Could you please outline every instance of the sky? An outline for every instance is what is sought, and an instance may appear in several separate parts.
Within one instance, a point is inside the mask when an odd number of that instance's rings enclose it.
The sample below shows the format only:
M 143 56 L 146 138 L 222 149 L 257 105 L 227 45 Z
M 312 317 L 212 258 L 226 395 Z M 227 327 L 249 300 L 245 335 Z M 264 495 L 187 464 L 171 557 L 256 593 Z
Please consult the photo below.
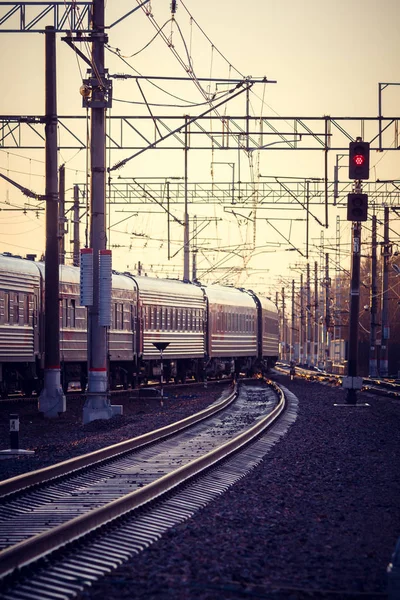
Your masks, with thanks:
M 252 4 L 231 0 L 177 0 L 175 16 L 171 22 L 171 0 L 151 0 L 150 16 L 140 9 L 109 30 L 109 46 L 104 57 L 110 73 L 170 78 L 166 80 L 139 81 L 113 78 L 113 102 L 111 115 L 147 116 L 151 114 L 175 116 L 174 127 L 182 123 L 184 114 L 195 116 L 207 109 L 204 98 L 236 87 L 201 81 L 197 78 L 230 79 L 267 77 L 273 83 L 253 85 L 249 100 L 250 113 L 258 117 L 282 116 L 277 126 L 290 136 L 293 122 L 282 117 L 376 117 L 378 113 L 378 83 L 399 83 L 400 39 L 398 33 L 400 6 L 397 0 L 337 0 L 331 3 L 324 0 L 253 0 Z M 325 251 L 330 253 L 332 269 L 337 269 L 337 218 L 340 217 L 340 259 L 343 269 L 349 266 L 350 231 L 343 198 L 338 209 L 330 194 L 328 227 L 324 227 L 325 213 L 324 205 L 312 205 L 306 246 L 306 216 L 303 191 L 293 206 L 264 204 L 252 198 L 245 207 L 246 183 L 267 182 L 275 177 L 320 179 L 324 177 L 324 153 L 320 151 L 284 150 L 281 142 L 260 151 L 217 150 L 206 136 L 190 135 L 190 144 L 204 144 L 203 150 L 190 149 L 187 156 L 188 185 L 198 183 L 234 189 L 232 206 L 189 199 L 191 238 L 197 224 L 197 264 L 199 278 L 242 286 L 272 294 L 301 273 L 306 262 L 322 261 Z M 108 204 L 109 244 L 113 251 L 113 267 L 121 271 L 137 269 L 139 261 L 149 275 L 183 277 L 183 227 L 175 221 L 170 224 L 171 245 L 168 252 L 168 226 L 165 209 L 153 203 L 132 203 Z M 0 31 L 3 88 L 0 103 L 0 115 L 42 115 L 44 111 L 44 36 L 39 33 L 7 33 Z M 35 252 L 39 257 L 45 249 L 45 217 L 42 204 L 28 199 L 16 188 L 0 179 L 0 250 L 22 255 Z M 181 184 L 186 170 L 183 150 L 147 150 L 110 174 L 112 183 L 118 185 L 134 177 L 142 182 L 157 181 L 165 188 L 166 177 L 174 185 Z M 79 91 L 87 66 L 62 40 L 63 34 L 57 36 L 58 114 L 84 117 L 72 124 L 84 140 L 86 135 L 86 114 Z M 4 146 L 0 148 L 0 173 L 41 195 L 45 193 L 44 151 Z M 71 207 L 74 184 L 85 190 L 87 152 L 60 148 L 58 164 L 65 164 L 67 209 Z M 371 152 L 371 180 L 400 180 L 397 152 Z M 400 85 L 389 85 L 382 93 L 382 112 L 385 117 L 400 115 Z M 111 24 L 138 5 L 135 0 L 106 1 L 106 24 Z M 339 160 L 339 179 L 348 182 L 346 155 L 338 159 L 336 151 L 328 152 L 328 176 L 332 182 L 335 162 Z M 243 94 L 220 108 L 220 115 L 241 117 L 245 111 L 245 98 Z M 109 168 L 135 153 L 131 149 L 113 150 L 106 154 Z M 183 204 L 171 201 L 170 210 L 175 219 L 183 219 Z M 365 124 L 364 140 L 376 136 L 377 121 Z M 148 137 L 154 136 L 154 126 L 149 119 L 139 122 Z M 398 145 L 393 128 L 384 137 L 386 146 Z M 217 130 L 222 126 L 216 121 L 202 120 L 202 127 Z M 361 134 L 357 122 L 346 122 L 353 137 Z M 190 69 L 198 83 L 172 80 L 187 76 Z M 82 213 L 81 240 L 85 245 L 86 217 Z M 69 222 L 65 248 L 70 251 L 72 226 Z M 398 238 L 398 222 L 391 222 L 394 241 Z M 321 122 L 314 121 L 314 130 L 322 131 Z M 310 183 L 311 194 L 320 184 Z M 60 131 L 60 146 L 67 140 Z M 168 43 L 158 33 L 161 28 Z M 303 137 L 298 147 L 309 141 Z M 363 234 L 368 238 L 368 223 Z

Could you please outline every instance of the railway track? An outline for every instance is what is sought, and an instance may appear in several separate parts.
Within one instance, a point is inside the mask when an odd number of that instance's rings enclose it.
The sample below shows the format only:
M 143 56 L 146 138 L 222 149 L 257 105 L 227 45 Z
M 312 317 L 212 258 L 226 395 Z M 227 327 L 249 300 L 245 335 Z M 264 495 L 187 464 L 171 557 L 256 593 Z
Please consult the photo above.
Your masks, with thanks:
M 400 398 L 400 383 L 398 380 L 390 379 L 381 379 L 365 377 L 363 380 L 363 385 L 361 391 L 368 392 L 388 397 L 396 398 Z M 307 380 L 316 381 L 334 386 L 342 386 L 343 375 L 339 375 L 300 367 L 296 367 L 296 376 Z M 275 367 L 278 372 L 289 375 L 289 366 L 282 363 Z
M 295 417 L 295 410 L 286 411 L 287 401 L 282 391 L 270 382 L 270 386 L 258 384 L 242 385 L 239 391 L 226 396 L 205 411 L 174 425 L 176 430 L 173 436 L 171 426 L 150 434 L 147 440 L 136 438 L 118 445 L 101 457 L 97 451 L 90 464 L 88 454 L 82 463 L 68 461 L 51 472 L 50 468 L 3 482 L 0 488 L 3 498 L 0 520 L 0 573 L 5 579 L 7 590 L 1 598 L 25 598 L 37 594 L 41 585 L 44 590 L 43 598 L 68 598 L 103 572 L 119 564 L 159 537 L 172 523 L 186 518 L 239 477 L 265 454 L 266 448 L 277 440 L 278 430 L 258 440 L 259 449 L 255 451 L 253 443 L 247 459 L 243 450 L 229 460 L 239 463 L 233 468 L 221 466 L 221 474 L 210 473 L 189 488 L 172 497 L 172 490 L 212 467 L 256 438 L 279 417 L 287 420 L 281 427 L 283 432 Z M 160 500 L 166 494 L 170 495 L 161 505 L 156 504 L 149 513 L 145 506 L 153 506 L 156 498 Z M 82 537 L 96 529 L 98 533 L 95 541 Z M 46 569 L 36 562 L 45 556 Z M 29 565 L 29 578 L 25 579 L 26 565 Z M 83 559 L 77 559 L 77 552 L 82 552 Z

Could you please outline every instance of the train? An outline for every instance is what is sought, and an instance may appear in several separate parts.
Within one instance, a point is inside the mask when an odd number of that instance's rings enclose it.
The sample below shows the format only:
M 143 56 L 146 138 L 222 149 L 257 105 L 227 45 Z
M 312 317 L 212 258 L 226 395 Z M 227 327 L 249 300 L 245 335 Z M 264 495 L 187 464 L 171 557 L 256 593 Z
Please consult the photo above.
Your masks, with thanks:
M 241 373 L 248 375 L 267 373 L 278 359 L 279 339 L 279 321 L 277 308 L 272 301 L 249 290 L 217 284 L 206 285 L 201 283 L 141 276 L 113 271 L 112 277 L 111 326 L 107 328 L 109 389 L 134 387 L 159 377 L 161 368 L 159 343 L 166 345 L 162 355 L 164 381 L 184 382 L 189 379 L 202 380 L 209 378 L 237 377 Z M 29 254 L 26 259 L 4 252 L 0 257 L 0 395 L 5 398 L 10 392 L 39 393 L 43 386 L 44 374 L 45 264 Z M 60 265 L 59 278 L 60 361 L 62 386 L 65 392 L 74 383 L 85 389 L 87 384 L 87 308 L 80 305 L 80 267 Z

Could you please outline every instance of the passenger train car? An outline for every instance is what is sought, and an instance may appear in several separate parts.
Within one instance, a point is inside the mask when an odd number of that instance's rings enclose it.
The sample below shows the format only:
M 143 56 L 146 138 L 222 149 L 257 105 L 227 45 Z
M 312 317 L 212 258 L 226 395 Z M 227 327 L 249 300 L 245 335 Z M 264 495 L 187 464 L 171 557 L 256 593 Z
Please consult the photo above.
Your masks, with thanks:
M 173 280 L 166 280 L 114 272 L 112 278 L 112 314 L 111 325 L 108 329 L 108 349 L 110 388 L 133 386 L 160 375 L 160 353 L 156 345 L 159 341 L 167 344 L 163 354 L 164 375 L 167 380 L 184 381 L 188 378 L 200 379 L 267 371 L 278 360 L 278 310 L 271 301 L 247 290 L 218 285 L 204 285 Z M 21 390 L 27 394 L 42 387 L 44 366 L 45 264 L 6 254 L 0 254 L 0 393 L 4 398 L 10 391 Z M 60 355 L 62 380 L 65 391 L 71 382 L 79 381 L 84 390 L 87 380 L 87 352 L 86 307 L 80 306 L 80 270 L 76 267 L 61 265 L 60 270 Z

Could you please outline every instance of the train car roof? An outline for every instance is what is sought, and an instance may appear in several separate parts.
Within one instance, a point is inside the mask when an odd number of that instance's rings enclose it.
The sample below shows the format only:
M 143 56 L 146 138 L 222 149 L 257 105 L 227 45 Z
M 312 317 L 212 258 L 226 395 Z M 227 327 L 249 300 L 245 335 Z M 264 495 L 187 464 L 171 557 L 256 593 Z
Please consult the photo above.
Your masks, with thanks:
M 12 256 L 7 253 L 3 253 L 5 254 L 0 254 L 0 270 L 10 271 L 14 273 L 22 273 L 31 275 L 39 277 L 40 273 L 36 262 L 25 258 Z
M 188 296 L 198 298 L 203 298 L 203 293 L 200 287 L 191 283 L 178 280 L 155 278 L 143 276 L 130 275 L 125 277 L 128 279 L 132 278 L 137 284 L 140 293 L 141 292 L 147 293 L 152 292 L 160 293 L 160 292 L 177 295 L 183 294 L 187 297 Z
M 278 313 L 278 309 L 275 303 L 271 300 L 267 298 L 257 294 L 257 297 L 261 303 L 262 309 L 270 311 L 276 313 Z
M 223 286 L 218 284 L 214 284 L 209 286 L 203 286 L 206 295 L 210 303 L 233 306 L 255 308 L 255 300 L 247 291 L 228 286 Z

